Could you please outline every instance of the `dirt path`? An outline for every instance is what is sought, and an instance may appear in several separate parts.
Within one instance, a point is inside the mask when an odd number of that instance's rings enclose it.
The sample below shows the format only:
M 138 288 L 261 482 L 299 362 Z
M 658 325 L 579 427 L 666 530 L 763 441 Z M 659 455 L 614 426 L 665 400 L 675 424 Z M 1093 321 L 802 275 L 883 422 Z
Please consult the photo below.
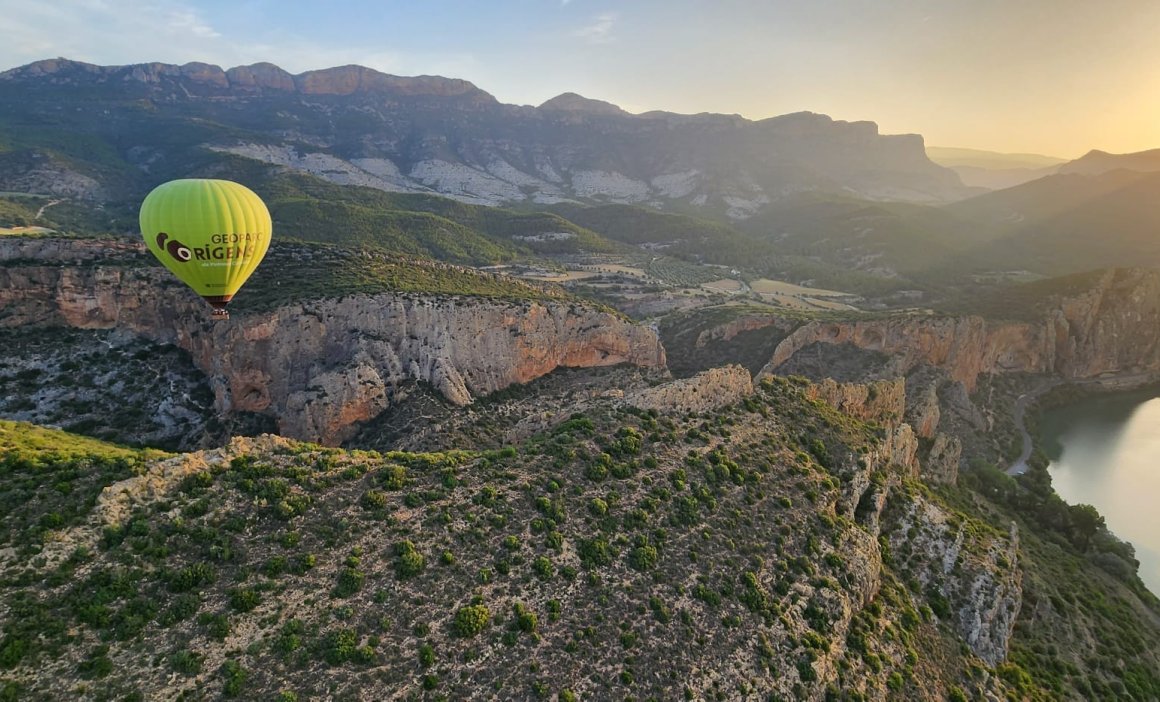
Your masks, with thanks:
M 49 208 L 64 201 L 60 199 L 56 199 L 58 200 L 53 200 L 40 207 L 35 216 L 35 219 L 38 220 L 42 217 L 44 212 Z

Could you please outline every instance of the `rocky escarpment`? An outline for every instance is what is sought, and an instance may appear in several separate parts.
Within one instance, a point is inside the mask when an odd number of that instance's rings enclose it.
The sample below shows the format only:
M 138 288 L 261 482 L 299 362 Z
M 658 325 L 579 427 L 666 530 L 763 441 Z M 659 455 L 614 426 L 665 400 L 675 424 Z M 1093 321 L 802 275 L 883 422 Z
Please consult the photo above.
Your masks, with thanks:
M 980 317 L 951 317 L 909 316 L 896 318 L 839 322 L 811 322 L 794 331 L 774 349 L 771 359 L 761 373 L 773 373 L 799 352 L 816 344 L 846 345 L 890 355 L 887 376 L 905 376 L 912 368 L 924 363 L 944 369 L 953 379 L 973 390 L 980 373 L 1013 372 L 1043 372 L 1054 364 L 1054 338 L 1046 326 L 1023 323 L 1011 324 L 992 324 Z
M 401 383 L 417 380 L 429 383 L 451 403 L 461 404 L 516 383 L 524 383 L 558 368 L 627 364 L 663 368 L 665 352 L 654 333 L 611 314 L 569 302 L 487 299 L 461 296 L 387 293 L 303 302 L 217 324 L 206 321 L 204 303 L 156 269 L 109 266 L 70 267 L 23 265 L 0 268 L 0 326 L 59 325 L 91 329 L 120 329 L 184 349 L 209 378 L 219 413 L 254 412 L 275 417 L 281 434 L 331 444 L 349 437 L 357 424 L 377 415 L 391 404 Z
M 698 333 L 694 343 L 694 348 L 703 348 L 714 342 L 728 342 L 744 332 L 758 330 L 771 326 L 775 326 L 787 333 L 797 326 L 797 321 L 773 315 L 766 314 L 762 315 L 745 315 L 718 325 L 713 326 Z
M 1104 373 L 1160 370 L 1160 272 L 1132 269 L 1119 269 L 1106 272 L 1088 292 L 1061 300 L 1037 322 L 995 322 L 976 316 L 957 317 L 915 316 L 844 322 L 813 322 L 800 327 L 778 344 L 761 374 L 773 373 L 796 354 L 814 344 L 845 344 L 890 355 L 891 375 L 903 376 L 923 363 L 940 369 L 972 392 L 980 375 L 1018 372 L 1049 373 L 1068 378 L 1090 378 Z
M 918 495 L 892 505 L 885 516 L 889 544 L 896 568 L 916 579 L 929 597 L 938 616 L 951 622 L 975 654 L 992 666 L 1006 659 L 1008 645 L 1022 602 L 1022 570 L 1018 567 L 1019 543 L 1017 527 L 1013 522 L 1007 535 L 981 528 L 977 523 L 965 523 L 943 507 Z
M 11 237 L 0 242 L 0 264 L 35 261 L 47 263 L 73 263 L 87 261 L 104 260 L 116 255 L 135 253 L 144 250 L 143 244 L 138 240 L 112 239 L 67 239 L 51 237 Z
M 1043 298 L 1039 301 L 1040 321 L 996 321 L 977 316 L 908 315 L 882 319 L 812 322 L 800 326 L 778 343 L 757 378 L 780 374 L 802 374 L 817 380 L 828 377 L 859 382 L 905 377 L 907 392 L 903 417 L 926 442 L 921 457 L 932 481 L 955 482 L 965 440 L 977 442 L 991 432 L 997 419 L 972 398 L 982 379 L 988 381 L 987 403 L 994 389 L 990 380 L 1006 374 L 1048 375 L 1077 381 L 1115 373 L 1140 381 L 1160 372 L 1160 272 L 1120 268 L 1101 274 L 1092 286 L 1079 294 Z M 986 440 L 989 459 L 1002 459 L 1001 439 Z
M 883 425 L 885 433 L 881 448 L 883 463 L 901 466 L 910 477 L 920 477 L 929 482 L 953 484 L 957 481 L 959 464 L 962 454 L 962 441 L 946 433 L 932 431 L 937 424 L 937 396 L 934 400 L 936 417 L 934 426 L 924 425 L 918 430 L 910 421 L 911 407 L 908 407 L 908 395 L 926 393 L 909 393 L 907 379 L 900 378 L 862 383 L 840 383 L 828 378 L 811 384 L 806 391 L 807 397 L 824 401 L 846 414 L 865 421 Z M 849 510 L 851 517 L 869 485 L 867 477 L 852 481 L 848 497 Z M 875 521 L 883 506 L 886 495 L 884 490 L 881 495 L 873 496 Z M 926 443 L 919 439 L 930 439 Z
M 854 417 L 883 424 L 881 440 L 859 452 L 825 456 L 844 486 L 835 508 L 838 513 L 861 524 L 872 536 L 882 535 L 889 545 L 891 566 L 918 582 L 933 602 L 937 616 L 954 626 L 975 654 L 993 666 L 1004 660 L 1022 600 L 1022 574 L 1017 566 L 1018 540 L 1014 524 L 1007 538 L 980 524 L 964 521 L 913 488 L 909 480 L 920 477 L 937 482 L 955 482 L 961 445 L 956 438 L 939 433 L 931 446 L 924 453 L 910 425 L 900 421 L 906 400 L 905 379 L 867 383 L 838 383 L 830 379 L 809 385 L 805 390 L 806 398 L 821 400 Z
M 811 386 L 807 391 L 807 395 L 813 398 L 822 399 L 841 411 L 862 420 L 876 422 L 892 426 L 902 422 L 906 399 L 906 384 L 904 379 L 899 378 L 862 384 L 854 383 L 840 383 L 828 378 Z

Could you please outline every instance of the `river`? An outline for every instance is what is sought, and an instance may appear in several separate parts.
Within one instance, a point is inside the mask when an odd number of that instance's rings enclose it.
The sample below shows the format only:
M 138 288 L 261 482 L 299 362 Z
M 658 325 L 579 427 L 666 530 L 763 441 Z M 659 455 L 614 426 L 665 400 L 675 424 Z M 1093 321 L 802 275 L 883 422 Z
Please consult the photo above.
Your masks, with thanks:
M 1070 504 L 1085 503 L 1095 506 L 1105 518 L 1108 526 L 1118 537 L 1133 544 L 1140 563 L 1139 576 L 1153 593 L 1160 593 L 1160 398 L 1156 389 L 1098 396 L 1044 412 L 1040 422 L 1043 449 L 1051 461 L 1049 468 L 1055 489 Z

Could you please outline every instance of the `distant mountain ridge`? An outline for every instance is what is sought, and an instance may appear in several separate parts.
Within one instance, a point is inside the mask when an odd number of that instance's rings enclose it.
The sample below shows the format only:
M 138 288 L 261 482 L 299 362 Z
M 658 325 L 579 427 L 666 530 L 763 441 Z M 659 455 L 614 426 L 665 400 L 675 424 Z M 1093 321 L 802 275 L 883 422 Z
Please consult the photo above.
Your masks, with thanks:
M 1092 150 L 1080 158 L 1063 165 L 1058 171 L 1062 174 L 1075 173 L 1087 175 L 1098 175 L 1115 170 L 1124 170 L 1140 172 L 1153 172 L 1160 171 L 1160 148 L 1138 152 L 1121 154 L 1114 154 L 1098 150 Z
M 1060 165 L 1066 163 L 1068 159 L 1029 153 L 1004 153 L 969 148 L 928 146 L 925 151 L 932 161 L 955 171 L 966 185 L 996 190 L 1011 187 L 1055 173 Z
M 350 65 L 309 71 L 294 75 L 271 63 L 264 62 L 222 70 L 219 66 L 197 62 L 178 65 L 159 63 L 134 64 L 121 66 L 102 66 L 59 58 L 40 61 L 0 73 L 0 80 L 15 81 L 43 81 L 56 85 L 126 82 L 160 85 L 167 81 L 180 82 L 184 88 L 198 87 L 202 95 L 212 95 L 222 91 L 260 93 L 280 93 L 295 92 L 311 95 L 346 95 L 358 93 L 389 93 L 409 95 L 467 96 L 485 101 L 497 102 L 494 97 L 467 81 L 436 76 L 403 77 L 386 74 L 359 65 Z M 195 97 L 199 92 L 189 92 L 188 97 Z
M 189 175 L 214 166 L 222 154 L 232 154 L 314 174 L 335 183 L 364 185 L 388 191 L 434 193 L 477 204 L 626 203 L 738 219 L 750 217 L 771 203 L 805 193 L 836 194 L 879 200 L 945 202 L 971 194 L 953 173 L 927 160 L 920 135 L 881 135 L 873 122 L 844 122 L 806 112 L 753 122 L 735 115 L 630 114 L 611 104 L 566 92 L 538 107 L 506 105 L 468 81 L 431 76 L 397 77 L 359 66 L 343 66 L 293 75 L 267 62 L 225 70 L 211 64 L 102 66 L 52 58 L 0 73 L 0 100 L 7 114 L 0 118 L 0 135 L 10 146 L 0 157 L 0 189 L 22 191 L 70 182 L 70 197 L 86 193 L 93 199 L 134 197 L 165 178 Z
M 1034 180 L 1058 174 L 1077 174 L 1096 176 L 1116 170 L 1122 170 L 1143 173 L 1160 171 L 1160 148 L 1130 153 L 1116 154 L 1094 149 L 1078 159 L 1070 160 L 1037 154 L 1005 153 L 965 148 L 928 146 L 925 151 L 931 160 L 956 172 L 966 185 L 997 190 L 1015 187 Z

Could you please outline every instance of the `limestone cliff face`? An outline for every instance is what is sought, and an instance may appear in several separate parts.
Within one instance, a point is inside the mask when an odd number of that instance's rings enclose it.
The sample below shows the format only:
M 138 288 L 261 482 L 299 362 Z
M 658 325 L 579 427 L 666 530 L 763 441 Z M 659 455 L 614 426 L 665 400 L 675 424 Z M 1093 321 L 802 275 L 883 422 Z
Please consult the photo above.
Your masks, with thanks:
M 1052 355 L 1046 329 L 1032 324 L 1011 324 L 991 325 L 980 317 L 914 317 L 848 322 L 813 322 L 798 329 L 777 346 L 770 361 L 761 371 L 761 375 L 772 373 L 799 351 L 815 343 L 848 344 L 892 355 L 895 374 L 902 375 L 922 362 L 946 369 L 952 378 L 973 390 L 979 373 L 1020 371 L 1039 372 L 1050 366 Z
M 937 483 L 956 484 L 959 470 L 959 465 L 962 455 L 962 442 L 959 438 L 943 433 L 938 433 L 934 438 L 933 442 L 926 456 L 922 460 L 923 469 L 922 474 L 925 480 Z
M 466 297 L 392 293 L 303 302 L 217 324 L 206 320 L 204 304 L 157 269 L 106 266 L 60 267 L 25 265 L 0 268 L 0 326 L 54 324 L 91 329 L 119 328 L 187 350 L 196 364 L 210 379 L 218 412 L 250 411 L 275 416 L 282 435 L 335 445 L 351 435 L 358 423 L 374 417 L 391 404 L 400 384 L 411 379 L 428 382 L 452 403 L 465 404 L 478 396 L 533 379 L 562 366 L 583 367 L 625 363 L 662 368 L 666 356 L 656 334 L 610 314 L 564 302 L 519 302 Z
M 67 263 L 105 259 L 113 255 L 143 251 L 143 244 L 137 241 L 104 239 L 84 239 L 74 240 L 49 237 L 16 237 L 5 240 L 0 247 L 0 264 L 18 261 L 37 261 L 61 263 Z
M 703 348 L 711 343 L 729 341 L 741 333 L 773 326 L 789 331 L 796 325 L 795 321 L 772 315 L 746 315 L 712 327 L 699 333 L 694 343 L 695 348 Z
M 892 375 L 904 375 L 922 363 L 939 368 L 972 392 L 981 373 L 1019 372 L 1050 373 L 1069 378 L 1086 378 L 1109 372 L 1160 371 L 1160 272 L 1120 269 L 1107 272 L 1088 292 L 1061 300 L 1038 322 L 992 322 L 976 316 L 956 317 L 918 316 L 848 322 L 812 322 L 797 329 L 775 348 L 772 357 L 757 377 L 773 373 L 799 351 L 816 343 L 851 344 L 859 348 L 883 352 L 892 356 Z M 929 414 L 918 428 L 926 437 L 937 423 Z
M 934 397 L 933 424 L 915 425 L 902 420 L 910 418 L 907 379 L 896 378 L 866 383 L 839 383 L 831 379 L 824 379 L 809 386 L 806 390 L 807 397 L 827 402 L 844 413 L 864 421 L 882 424 L 885 429 L 882 444 L 862 461 L 866 474 L 857 476 L 849 482 L 850 490 L 847 500 L 847 516 L 853 517 L 855 508 L 863 498 L 869 486 L 869 473 L 881 465 L 895 465 L 903 468 L 908 476 L 938 483 L 956 484 L 962 451 L 962 440 L 944 433 L 934 431 L 938 421 L 938 399 Z M 886 495 L 884 490 L 875 500 L 875 514 L 881 511 Z M 929 444 L 921 445 L 919 438 L 932 439 Z M 876 514 L 870 521 L 876 521 Z

